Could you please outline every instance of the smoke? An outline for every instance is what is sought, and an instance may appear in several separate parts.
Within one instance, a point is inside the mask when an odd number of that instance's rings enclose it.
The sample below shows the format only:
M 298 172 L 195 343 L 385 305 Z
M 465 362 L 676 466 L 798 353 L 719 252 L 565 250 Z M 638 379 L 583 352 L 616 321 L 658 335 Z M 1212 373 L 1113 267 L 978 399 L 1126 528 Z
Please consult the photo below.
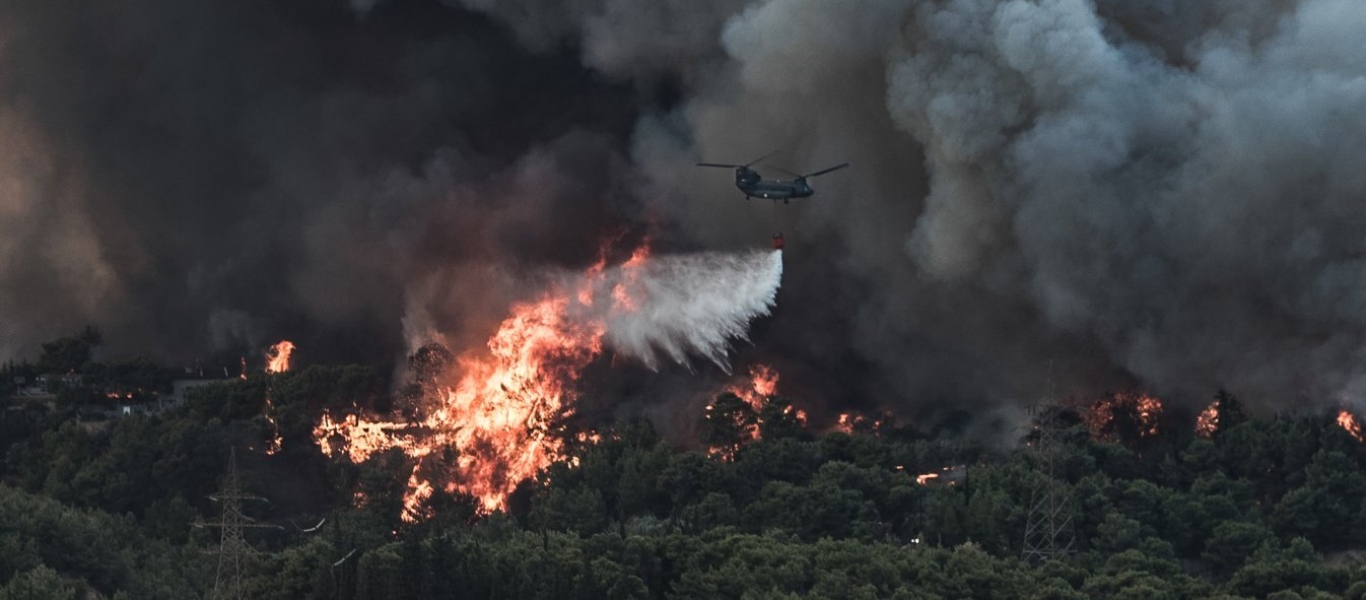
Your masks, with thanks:
M 658 369 L 661 357 L 686 365 L 690 355 L 705 357 L 729 374 L 730 370 L 729 351 L 732 341 L 746 339 L 750 322 L 758 317 L 768 315 L 774 304 L 782 275 L 782 252 L 751 251 L 740 253 L 706 253 L 660 256 L 643 262 L 634 273 L 626 267 L 617 267 L 605 278 L 613 291 L 619 287 L 630 306 L 617 306 L 606 315 L 606 342 L 618 351 L 641 361 L 651 369 Z
M 867 0 L 840 3 L 770 0 L 711 6 L 703 26 L 674 29 L 667 8 L 622 11 L 611 2 L 577 2 L 549 16 L 553 23 L 507 20 L 529 47 L 578 36 L 583 63 L 617 75 L 639 77 L 643 61 L 684 81 L 681 103 L 672 110 L 642 115 L 631 152 L 659 201 L 652 205 L 705 245 L 733 245 L 771 224 L 793 238 L 786 292 L 760 345 L 782 346 L 789 359 L 833 373 L 858 396 L 905 407 L 951 395 L 989 404 L 1043 394 L 1051 362 L 1063 393 L 1132 386 L 1192 399 L 1225 385 L 1267 405 L 1359 395 L 1364 350 L 1361 225 L 1363 180 L 1353 163 L 1362 148 L 1362 49 L 1351 33 L 1366 17 L 1366 9 L 1342 0 L 1185 3 L 1069 0 Z M 745 161 L 777 147 L 787 150 L 773 161 L 798 172 L 850 159 L 856 170 L 819 181 L 817 197 L 771 223 L 766 212 L 721 200 L 735 195 L 724 176 L 705 181 L 686 167 L 693 160 Z M 694 33 L 693 45 L 658 62 L 642 39 L 679 39 L 678 30 Z M 469 5 L 501 18 L 533 12 L 534 1 Z M 839 363 L 811 348 L 850 348 L 856 367 Z M 593 27 L 609 15 L 626 27 Z M 610 61 L 593 49 L 615 48 Z
M 149 2 L 117 13 L 91 3 L 18 1 L 0 7 L 0 130 L 8 149 L 0 164 L 0 354 L 31 354 L 38 342 L 93 321 L 127 348 L 173 355 L 289 337 L 309 349 L 366 347 L 370 357 L 398 355 L 405 339 L 436 332 L 463 348 L 484 339 L 533 271 L 585 268 L 605 231 L 647 229 L 672 250 L 742 251 L 781 229 L 788 241 L 783 287 L 769 318 L 753 334 L 755 353 L 782 363 L 784 378 L 819 402 L 884 404 L 906 412 L 1015 404 L 1044 394 L 1052 371 L 1059 394 L 1137 387 L 1192 404 L 1222 385 L 1267 408 L 1366 394 L 1365 171 L 1357 167 L 1366 139 L 1366 47 L 1356 42 L 1366 10 L 1350 0 L 957 0 L 457 1 L 313 2 L 291 7 L 206 0 Z M 768 302 L 756 288 L 740 313 L 708 311 L 719 339 L 665 320 L 707 294 L 661 274 L 659 304 L 611 327 L 612 344 L 651 365 L 693 354 L 715 361 L 723 340 Z M 745 162 L 778 148 L 768 164 L 803 173 L 849 160 L 855 167 L 815 179 L 816 197 L 780 207 L 744 202 L 725 172 L 693 169 L 695 161 Z
M 380 3 L 361 19 L 343 2 L 241 4 L 215 0 L 155 1 L 115 10 L 98 3 L 17 1 L 0 6 L 0 132 L 6 148 L 0 161 L 0 357 L 35 358 L 39 343 L 91 324 L 102 327 L 112 355 L 143 353 L 168 361 L 190 361 L 209 353 L 258 355 L 261 345 L 285 337 L 298 341 L 305 361 L 390 361 L 402 351 L 401 318 L 429 290 L 449 287 L 491 264 L 580 264 L 590 261 L 601 231 L 628 226 L 640 213 L 620 191 L 621 147 L 637 111 L 627 87 L 601 81 L 564 53 L 529 55 L 488 20 L 429 2 Z M 468 281 L 462 294 L 446 294 L 441 313 L 451 322 L 493 311 Z

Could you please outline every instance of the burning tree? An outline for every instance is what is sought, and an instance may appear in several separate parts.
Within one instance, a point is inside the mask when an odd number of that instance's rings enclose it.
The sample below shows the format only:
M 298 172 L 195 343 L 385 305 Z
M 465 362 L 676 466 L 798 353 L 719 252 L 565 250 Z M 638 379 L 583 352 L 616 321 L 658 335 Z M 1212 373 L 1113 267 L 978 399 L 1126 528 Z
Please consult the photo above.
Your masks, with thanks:
M 1246 420 L 1241 404 L 1234 395 L 1221 388 L 1216 393 L 1213 402 L 1204 409 L 1197 418 L 1196 432 L 1199 436 L 1209 439 L 1221 431 L 1226 431 L 1232 427 Z

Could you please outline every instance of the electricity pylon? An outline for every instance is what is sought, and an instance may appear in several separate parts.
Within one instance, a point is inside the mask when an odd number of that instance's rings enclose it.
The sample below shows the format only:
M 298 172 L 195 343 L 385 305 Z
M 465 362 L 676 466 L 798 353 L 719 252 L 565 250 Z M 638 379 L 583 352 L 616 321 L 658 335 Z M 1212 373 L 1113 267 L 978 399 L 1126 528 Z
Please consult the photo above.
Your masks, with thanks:
M 1060 426 L 1061 407 L 1056 403 L 1050 402 L 1031 407 L 1038 433 L 1033 449 L 1036 473 L 1036 483 L 1032 492 L 1024 536 L 1022 557 L 1026 562 L 1039 563 L 1064 556 L 1071 551 L 1074 541 L 1069 493 L 1058 479 L 1056 471 L 1059 449 L 1055 440 Z M 1050 400 L 1053 393 L 1050 374 Z
M 244 515 L 241 508 L 242 501 L 269 501 L 265 498 L 242 493 L 236 462 L 235 447 L 230 452 L 228 472 L 220 492 L 209 497 L 222 505 L 221 519 L 215 523 L 196 523 L 196 526 L 221 528 L 221 537 L 217 570 L 214 588 L 209 597 L 218 600 L 245 600 L 247 596 L 243 581 L 247 557 L 256 552 L 244 539 L 243 530 L 247 528 L 280 528 L 275 525 L 260 523 Z

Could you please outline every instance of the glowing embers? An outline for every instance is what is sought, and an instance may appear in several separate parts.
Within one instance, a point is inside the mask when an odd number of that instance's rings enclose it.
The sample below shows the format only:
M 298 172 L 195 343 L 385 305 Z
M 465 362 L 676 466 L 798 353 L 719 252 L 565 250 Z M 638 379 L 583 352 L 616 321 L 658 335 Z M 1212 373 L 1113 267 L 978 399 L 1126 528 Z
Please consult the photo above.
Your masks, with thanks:
M 1160 400 L 1146 393 L 1118 393 L 1097 400 L 1081 411 L 1081 416 L 1093 438 L 1105 441 L 1121 441 L 1153 437 L 1159 433 L 1163 410 L 1163 406 Z
M 891 422 L 891 415 L 887 414 L 879 416 L 874 416 L 857 413 L 846 412 L 839 414 L 832 430 L 848 434 L 858 434 L 880 435 Z
M 1363 442 L 1363 433 L 1362 428 L 1358 420 L 1352 413 L 1345 409 L 1340 409 L 1337 415 L 1336 420 L 1337 424 L 1359 442 Z
M 936 471 L 931 471 L 915 475 L 916 483 L 922 486 L 953 486 L 966 480 L 968 471 L 967 465 L 954 465 L 952 466 L 943 467 Z M 904 467 L 897 467 L 897 470 L 905 471 Z
M 1196 433 L 1199 437 L 1210 439 L 1218 429 L 1219 425 L 1220 408 L 1218 399 L 1209 405 L 1197 416 L 1196 429 Z

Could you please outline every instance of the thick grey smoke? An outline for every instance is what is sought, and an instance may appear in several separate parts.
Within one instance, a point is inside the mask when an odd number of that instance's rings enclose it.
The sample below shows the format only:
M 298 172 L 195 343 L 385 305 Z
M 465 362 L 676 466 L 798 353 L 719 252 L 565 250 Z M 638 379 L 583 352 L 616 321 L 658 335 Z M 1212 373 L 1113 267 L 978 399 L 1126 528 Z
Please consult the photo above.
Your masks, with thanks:
M 156 0 L 116 9 L 97 2 L 17 0 L 0 4 L 0 333 L 0 358 L 35 358 L 39 343 L 90 325 L 102 326 L 111 354 L 148 353 L 165 360 L 193 360 L 210 352 L 256 356 L 259 346 L 287 336 L 299 343 L 304 360 L 391 360 L 403 350 L 400 320 L 410 304 L 421 304 L 442 291 L 440 316 L 453 330 L 495 311 L 485 287 L 468 283 L 490 265 L 581 264 L 592 260 L 601 232 L 630 226 L 640 213 L 616 174 L 626 171 L 621 149 L 637 110 L 629 88 L 602 82 L 563 52 L 531 56 L 489 20 L 432 2 L 381 3 L 361 19 L 344 2 L 243 3 L 214 0 Z
M 1366 141 L 1366 48 L 1356 42 L 1366 9 L 1348 0 L 1178 2 L 1098 0 L 778 0 L 709 4 L 684 23 L 668 20 L 672 7 L 597 1 L 562 4 L 548 22 L 509 17 L 536 13 L 534 1 L 464 4 L 505 19 L 532 48 L 567 37 L 580 41 L 584 63 L 621 76 L 639 75 L 642 63 L 676 73 L 686 89 L 676 110 L 643 116 L 636 126 L 634 157 L 654 188 L 656 207 L 708 245 L 738 244 L 770 225 L 768 212 L 737 203 L 724 175 L 691 172 L 694 159 L 743 161 L 782 147 L 777 163 L 799 172 L 850 159 L 856 170 L 818 181 L 819 193 L 808 206 L 785 208 L 772 227 L 787 227 L 797 249 L 790 252 L 787 284 L 766 340 L 793 361 L 856 372 L 861 395 L 906 405 L 951 392 L 990 400 L 1041 393 L 1052 361 L 1064 391 L 1095 391 L 1102 386 L 1142 386 L 1177 396 L 1204 396 L 1222 384 L 1268 404 L 1359 396 L 1366 337 L 1366 263 L 1361 235 L 1366 172 L 1356 166 Z M 649 39 L 691 40 L 660 61 Z M 852 349 L 852 368 L 812 347 Z
M 1366 353 L 1366 171 L 1358 166 L 1366 140 L 1366 47 L 1357 42 L 1366 9 L 1351 0 L 708 0 L 701 2 L 469 0 L 308 3 L 296 11 L 220 1 L 156 2 L 109 15 L 91 3 L 18 1 L 0 6 L 0 251 L 0 354 L 30 351 L 36 342 L 92 321 L 169 354 L 302 332 L 318 339 L 301 347 L 401 346 L 400 326 L 479 339 L 524 290 L 506 274 L 589 264 L 604 230 L 652 227 L 673 246 L 728 251 L 764 244 L 774 229 L 787 234 L 786 272 L 773 316 L 755 331 L 756 350 L 819 401 L 880 403 L 901 408 L 1003 404 L 1041 395 L 1051 370 L 1062 393 L 1140 386 L 1173 398 L 1203 399 L 1221 384 L 1266 407 L 1362 396 Z M 725 172 L 689 167 L 696 160 L 745 162 L 778 148 L 770 164 L 802 172 L 849 160 L 855 168 L 815 179 L 816 197 L 784 207 L 743 201 Z

